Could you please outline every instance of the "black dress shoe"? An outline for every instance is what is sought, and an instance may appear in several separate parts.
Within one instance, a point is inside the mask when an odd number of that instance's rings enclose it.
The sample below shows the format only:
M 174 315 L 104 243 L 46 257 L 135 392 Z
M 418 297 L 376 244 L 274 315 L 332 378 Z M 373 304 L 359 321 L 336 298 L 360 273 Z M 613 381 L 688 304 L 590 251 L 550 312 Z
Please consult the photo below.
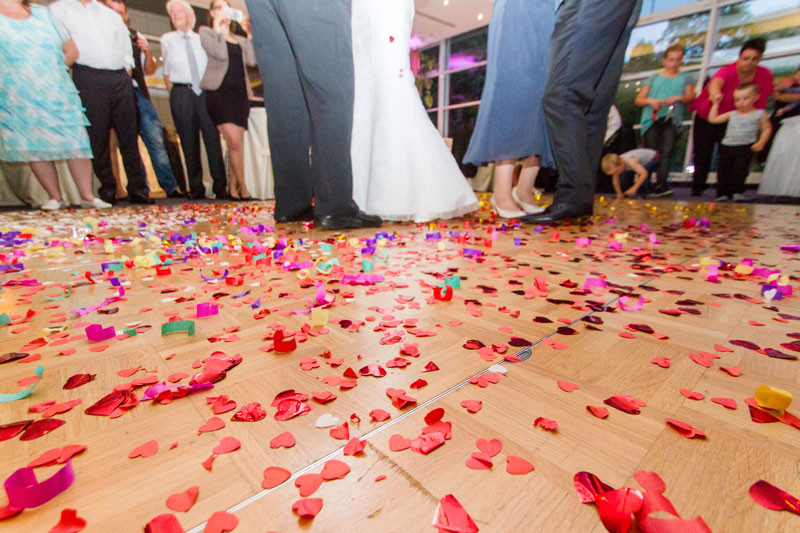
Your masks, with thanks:
M 188 194 L 188 198 L 192 200 L 203 200 L 207 199 L 205 192 L 189 192 Z
M 557 222 L 574 221 L 589 217 L 593 214 L 593 208 L 592 204 L 586 204 L 582 205 L 565 203 L 554 204 L 541 213 L 528 215 L 519 219 L 523 222 L 531 224 L 540 224 L 549 225 Z
M 381 218 L 373 215 L 369 215 L 360 211 L 354 213 L 339 215 L 328 215 L 314 218 L 315 226 L 320 229 L 335 230 L 380 227 L 382 223 Z
M 185 198 L 188 196 L 183 192 L 181 191 L 176 189 L 176 190 L 168 194 L 167 193 L 167 198 Z
M 274 219 L 276 223 L 284 223 L 304 221 L 309 221 L 314 220 L 314 211 L 313 206 L 308 206 L 302 210 L 292 214 L 284 215 L 275 215 Z
M 155 204 L 154 199 L 148 197 L 135 195 L 129 195 L 128 201 L 130 204 L 147 205 L 151 205 Z
M 102 193 L 98 195 L 100 199 L 107 203 L 113 205 L 117 204 L 118 200 L 116 199 L 115 195 L 103 195 Z

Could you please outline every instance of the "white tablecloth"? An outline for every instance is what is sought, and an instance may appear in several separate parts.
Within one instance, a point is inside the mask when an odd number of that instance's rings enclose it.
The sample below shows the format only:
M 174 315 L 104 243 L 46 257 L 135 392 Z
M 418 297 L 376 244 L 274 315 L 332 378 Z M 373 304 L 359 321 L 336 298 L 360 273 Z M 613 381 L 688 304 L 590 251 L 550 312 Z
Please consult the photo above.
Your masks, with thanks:
M 264 107 L 251 108 L 248 123 L 248 128 L 244 134 L 245 182 L 251 195 L 255 198 L 264 199 L 274 199 L 272 166 L 267 131 L 267 116 Z
M 27 163 L 7 163 L 3 162 L 0 166 L 0 205 L 7 206 L 18 206 L 29 205 L 37 207 L 46 202 L 49 198 L 46 192 L 35 177 Z M 81 199 L 65 162 L 59 160 L 56 164 L 62 194 L 67 204 L 78 205 Z M 148 185 L 153 197 L 164 197 L 164 192 L 159 186 L 145 146 L 139 138 L 139 148 L 146 171 Z M 121 159 L 119 163 L 121 183 L 125 186 L 127 181 Z M 94 181 L 95 192 L 100 184 L 95 176 Z

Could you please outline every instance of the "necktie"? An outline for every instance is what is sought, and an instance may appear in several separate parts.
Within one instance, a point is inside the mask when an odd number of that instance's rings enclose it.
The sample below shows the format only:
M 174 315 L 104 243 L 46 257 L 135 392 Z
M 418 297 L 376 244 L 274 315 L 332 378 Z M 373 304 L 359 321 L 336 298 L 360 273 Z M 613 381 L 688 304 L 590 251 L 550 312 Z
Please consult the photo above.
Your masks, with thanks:
M 186 52 L 188 59 L 191 78 L 191 88 L 196 95 L 200 95 L 202 91 L 200 88 L 200 78 L 199 71 L 194 53 L 189 34 L 184 35 L 186 48 Z

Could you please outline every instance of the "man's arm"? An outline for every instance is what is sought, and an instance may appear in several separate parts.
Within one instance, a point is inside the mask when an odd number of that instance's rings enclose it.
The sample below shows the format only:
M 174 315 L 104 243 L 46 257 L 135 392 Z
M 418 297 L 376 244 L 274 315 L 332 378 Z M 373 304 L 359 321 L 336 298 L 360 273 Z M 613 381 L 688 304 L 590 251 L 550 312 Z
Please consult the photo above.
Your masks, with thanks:
M 157 64 L 149 48 L 149 44 L 146 38 L 141 34 L 137 32 L 137 44 L 141 51 L 145 55 L 142 67 L 144 75 L 149 76 L 153 75 L 157 68 Z

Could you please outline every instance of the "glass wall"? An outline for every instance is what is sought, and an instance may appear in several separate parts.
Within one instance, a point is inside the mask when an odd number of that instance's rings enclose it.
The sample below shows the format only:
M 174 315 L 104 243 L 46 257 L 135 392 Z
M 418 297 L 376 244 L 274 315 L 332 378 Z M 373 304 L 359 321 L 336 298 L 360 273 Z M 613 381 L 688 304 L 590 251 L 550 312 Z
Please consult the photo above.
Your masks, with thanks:
M 699 85 L 722 66 L 735 61 L 742 43 L 751 37 L 763 37 L 769 42 L 761 65 L 773 71 L 776 81 L 795 72 L 800 62 L 800 0 L 644 0 L 640 21 L 634 31 L 626 53 L 623 75 L 615 101 L 626 126 L 631 127 L 638 133 L 641 110 L 634 103 L 637 93 L 652 74 L 661 68 L 662 53 L 671 45 L 678 44 L 686 49 L 683 69 L 689 82 Z M 474 127 L 486 73 L 488 26 L 428 46 L 420 51 L 421 66 L 417 83 L 424 105 L 443 136 L 453 138 L 453 150 L 458 159 L 461 146 L 464 150 Z M 673 178 L 681 178 L 685 168 L 691 165 L 691 115 L 687 110 L 678 146 L 672 162 Z

